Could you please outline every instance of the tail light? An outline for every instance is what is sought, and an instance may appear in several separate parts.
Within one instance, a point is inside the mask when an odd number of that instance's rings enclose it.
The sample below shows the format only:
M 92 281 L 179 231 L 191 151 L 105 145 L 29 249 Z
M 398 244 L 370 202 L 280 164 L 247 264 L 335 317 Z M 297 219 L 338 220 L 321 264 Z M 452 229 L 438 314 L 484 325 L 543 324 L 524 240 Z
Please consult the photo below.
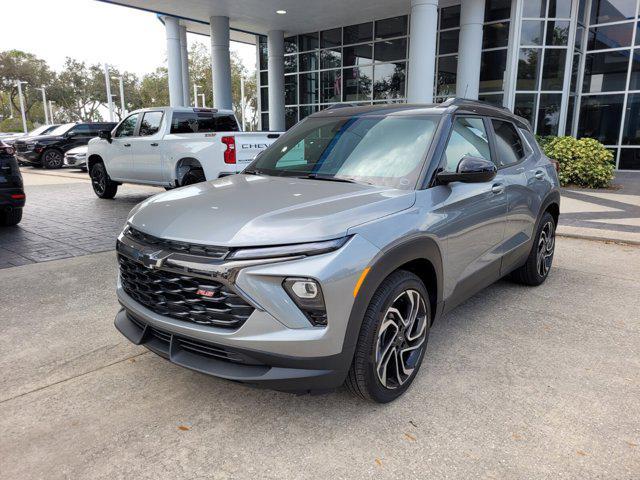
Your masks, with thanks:
M 25 194 L 11 194 L 11 198 L 15 200 L 24 199 L 26 198 Z
M 226 149 L 224 153 L 224 162 L 227 164 L 236 164 L 236 159 L 235 138 L 232 136 L 225 136 L 221 138 L 222 143 L 226 144 Z

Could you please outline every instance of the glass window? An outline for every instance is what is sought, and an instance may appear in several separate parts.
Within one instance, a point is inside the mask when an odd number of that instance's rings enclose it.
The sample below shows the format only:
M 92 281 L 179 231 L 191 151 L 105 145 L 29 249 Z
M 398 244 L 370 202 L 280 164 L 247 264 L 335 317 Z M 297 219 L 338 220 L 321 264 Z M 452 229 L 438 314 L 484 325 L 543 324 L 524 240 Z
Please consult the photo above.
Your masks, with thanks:
M 582 98 L 579 116 L 578 137 L 583 137 L 594 138 L 606 145 L 614 145 L 618 143 L 618 136 L 621 126 L 621 120 L 623 107 L 624 95 L 606 95 L 584 96 Z
M 448 144 L 444 154 L 445 156 L 445 170 L 451 172 L 456 172 L 459 162 L 466 156 L 480 157 L 491 160 L 491 157 L 487 134 L 482 118 L 474 117 L 456 117 L 453 123 L 452 129 Z
M 504 97 L 503 94 L 481 94 L 483 95 L 479 95 L 478 99 L 496 106 L 503 106 L 504 103 L 503 100 Z
M 342 97 L 342 71 L 340 70 L 321 71 L 321 97 L 320 99 L 321 103 L 329 103 L 340 102 Z
M 621 149 L 619 165 L 618 168 L 624 170 L 640 170 L 640 148 L 625 148 Z
M 308 116 L 318 111 L 318 107 L 315 105 L 307 105 L 305 106 L 301 106 L 299 109 L 299 119 L 302 120 Z
M 141 136 L 148 136 L 155 135 L 159 131 L 163 115 L 163 112 L 159 111 L 155 111 L 151 112 L 146 112 L 144 113 L 140 127 L 139 134 Z
M 362 101 L 371 100 L 372 86 L 372 67 L 360 67 L 356 68 L 343 69 L 343 88 L 344 90 L 343 101 L 347 102 L 356 101 Z
M 321 69 L 334 68 L 340 68 L 342 65 L 342 54 L 340 48 L 337 48 L 329 50 L 321 50 L 320 54 Z
M 319 76 L 318 72 L 311 72 L 313 73 L 299 74 L 299 100 L 300 104 L 309 104 L 318 103 L 319 89 Z
M 344 44 L 360 43 L 372 40 L 373 36 L 373 22 L 368 22 L 355 25 L 348 26 L 343 29 L 344 40 Z
M 635 24 L 631 23 L 625 24 L 618 24 L 605 26 L 595 27 L 589 29 L 587 50 L 598 50 L 631 46 Z
M 291 36 L 293 37 L 288 37 L 284 39 L 284 53 L 286 54 L 293 53 L 297 53 L 298 49 L 297 41 L 297 37 L 295 36 Z
M 634 54 L 632 60 L 631 71 L 631 75 L 629 85 L 629 90 L 640 90 L 640 49 L 635 49 Z
M 300 52 L 317 49 L 319 45 L 318 32 L 314 32 L 298 36 L 298 42 Z
M 194 112 L 174 112 L 173 114 L 170 133 L 175 134 L 202 133 L 207 133 L 225 131 L 239 131 L 238 123 L 233 115 L 216 114 L 209 112 Z
M 492 120 L 492 123 L 495 135 L 495 147 L 496 158 L 494 161 L 498 167 L 506 167 L 517 163 L 523 158 L 525 153 L 522 141 L 513 124 L 504 121 L 496 120 Z
M 343 48 L 343 62 L 344 66 L 354 66 L 372 63 L 373 55 L 373 48 L 372 44 L 364 44 L 355 46 Z
M 546 49 L 544 55 L 544 64 L 542 72 L 542 77 L 541 90 L 562 90 L 563 88 L 565 63 L 566 59 L 566 49 Z
M 268 66 L 267 42 L 267 36 L 259 36 L 258 39 L 259 64 L 259 70 L 267 70 Z
M 537 20 L 525 20 L 522 22 L 521 35 L 521 45 L 542 45 L 543 36 L 544 28 L 544 22 Z
M 570 23 L 569 21 L 547 21 L 547 25 L 546 40 L 545 44 L 550 45 L 565 46 L 568 44 L 568 40 Z
M 297 75 L 285 75 L 284 89 L 285 95 L 285 104 L 289 105 L 298 104 L 297 91 Z
M 627 106 L 625 116 L 625 124 L 622 145 L 640 145 L 640 93 L 635 93 L 633 94 L 629 94 L 627 102 Z
M 373 96 L 374 100 L 384 100 L 402 98 L 405 96 L 405 87 L 406 65 L 403 61 L 399 63 L 381 64 L 374 66 L 374 77 Z
M 265 86 L 268 85 L 268 72 L 264 71 L 262 72 L 260 72 L 260 84 L 261 86 Z
M 261 120 L 261 129 L 265 131 L 269 131 L 269 118 L 268 113 L 262 113 L 260 118 Z
M 485 22 L 497 21 L 498 20 L 510 19 L 511 15 L 511 0 L 486 0 L 485 9 Z
M 501 50 L 491 51 L 486 51 L 482 53 L 481 58 L 480 87 L 480 92 L 501 91 L 503 90 L 503 83 L 507 60 L 507 52 L 506 48 Z
M 308 53 L 304 53 L 299 55 L 299 71 L 303 72 L 304 71 L 318 70 L 318 52 L 310 52 Z
M 261 108 L 264 111 L 268 111 L 269 104 L 268 99 L 268 88 L 266 87 L 262 87 L 260 92 Z
M 460 26 L 460 5 L 455 5 L 450 7 L 444 7 L 440 9 L 440 29 L 456 28 Z
M 375 43 L 374 50 L 374 60 L 378 62 L 389 62 L 399 60 L 407 59 L 407 39 L 403 38 L 399 39 Z
M 115 137 L 130 137 L 134 135 L 135 130 L 137 123 L 139 114 L 133 114 L 128 117 L 124 120 L 122 122 L 117 128 L 115 132 Z
M 577 92 L 577 85 L 579 69 L 581 57 L 581 53 L 574 53 L 572 68 L 571 80 L 570 85 L 570 92 Z
M 536 103 L 537 94 L 516 94 L 515 98 L 514 113 L 519 116 L 527 120 L 532 125 L 534 124 Z
M 298 121 L 298 108 L 296 107 L 286 107 L 285 110 L 285 127 L 287 130 L 294 126 Z
M 342 28 L 334 28 L 336 29 L 326 30 L 321 33 L 321 48 L 328 48 L 341 46 L 342 42 Z
M 90 134 L 91 130 L 89 125 L 87 124 L 79 124 L 77 125 L 67 132 L 69 136 L 77 136 L 75 137 L 83 136 L 87 136 Z
M 288 55 L 284 56 L 284 69 L 285 73 L 293 73 L 297 72 L 297 63 L 298 55 Z
M 591 9 L 591 24 L 607 23 L 610 22 L 634 18 L 636 13 L 636 0 L 592 0 Z
M 538 110 L 538 118 L 536 132 L 539 135 L 547 136 L 550 135 L 557 135 L 558 133 L 560 109 L 562 98 L 562 94 L 541 94 Z
M 256 161 L 255 168 L 269 175 L 292 176 L 305 176 L 313 173 L 318 176 L 341 178 L 404 189 L 414 189 L 424 162 L 424 156 L 432 140 L 439 118 L 426 116 L 406 117 L 384 117 L 319 118 L 309 118 L 279 139 L 273 148 L 267 149 Z
M 508 45 L 509 37 L 509 22 L 502 22 L 498 23 L 495 23 L 484 25 L 483 30 L 483 48 L 490 48 L 505 47 Z
M 609 91 L 621 91 L 626 89 L 626 82 L 629 58 L 629 50 L 617 51 L 595 53 L 586 54 L 583 87 L 583 92 L 588 93 L 593 93 Z
M 523 3 L 523 18 L 546 18 L 546 0 L 528 0 Z
M 548 18 L 571 18 L 571 0 L 550 0 L 549 3 Z
M 375 39 L 382 39 L 402 36 L 406 36 L 408 31 L 407 24 L 408 16 L 401 16 L 375 21 Z
M 458 52 L 459 36 L 459 28 L 454 30 L 449 30 L 440 32 L 439 37 L 438 50 L 438 54 L 450 54 Z
M 578 26 L 576 30 L 575 43 L 574 47 L 577 49 L 582 49 L 583 45 L 584 30 L 585 30 L 583 26 Z
M 438 58 L 437 83 L 437 95 L 446 97 L 455 96 L 457 76 L 457 56 L 448 56 Z
M 576 95 L 571 95 L 568 100 L 567 111 L 566 123 L 565 134 L 570 136 L 573 130 L 574 118 L 574 114 L 576 99 Z

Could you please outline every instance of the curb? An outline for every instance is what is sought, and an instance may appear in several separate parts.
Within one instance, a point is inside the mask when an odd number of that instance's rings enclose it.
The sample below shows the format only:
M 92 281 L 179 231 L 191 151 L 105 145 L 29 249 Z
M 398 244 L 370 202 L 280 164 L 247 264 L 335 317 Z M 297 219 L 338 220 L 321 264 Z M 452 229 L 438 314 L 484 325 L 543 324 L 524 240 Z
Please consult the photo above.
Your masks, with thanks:
M 589 235 L 569 233 L 561 233 L 556 230 L 556 236 L 561 237 L 579 239 L 591 241 L 595 241 L 613 243 L 621 245 L 627 245 L 640 246 L 640 241 L 632 240 L 626 240 L 614 238 L 595 235 Z

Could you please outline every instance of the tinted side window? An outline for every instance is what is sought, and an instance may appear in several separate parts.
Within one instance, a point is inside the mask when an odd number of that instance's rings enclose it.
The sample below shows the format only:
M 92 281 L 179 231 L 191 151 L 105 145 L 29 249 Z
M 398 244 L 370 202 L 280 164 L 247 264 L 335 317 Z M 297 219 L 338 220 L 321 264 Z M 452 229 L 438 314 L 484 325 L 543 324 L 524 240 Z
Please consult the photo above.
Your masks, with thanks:
M 157 111 L 152 112 L 145 112 L 142 119 L 139 132 L 139 136 L 146 136 L 155 135 L 159 131 L 163 115 L 163 112 Z
M 71 136 L 86 136 L 90 134 L 90 126 L 87 124 L 79 124 L 81 125 L 77 125 L 71 129 L 68 133 Z
M 138 114 L 133 114 L 126 118 L 118 127 L 115 133 L 115 137 L 129 137 L 134 135 L 137 122 L 138 118 Z
M 217 115 L 205 112 L 177 112 L 173 114 L 171 128 L 171 133 L 207 133 L 225 131 L 238 131 L 238 127 L 237 123 L 232 115 Z
M 491 161 L 491 157 L 487 133 L 482 119 L 477 117 L 457 117 L 454 121 L 450 138 L 445 153 L 445 157 L 446 163 L 445 170 L 451 172 L 455 172 L 460 161 L 463 157 L 467 156 L 480 157 Z
M 495 134 L 496 144 L 496 163 L 498 167 L 502 167 L 512 165 L 518 163 L 524 157 L 525 153 L 524 147 L 520 138 L 513 124 L 504 121 L 496 120 L 491 120 Z

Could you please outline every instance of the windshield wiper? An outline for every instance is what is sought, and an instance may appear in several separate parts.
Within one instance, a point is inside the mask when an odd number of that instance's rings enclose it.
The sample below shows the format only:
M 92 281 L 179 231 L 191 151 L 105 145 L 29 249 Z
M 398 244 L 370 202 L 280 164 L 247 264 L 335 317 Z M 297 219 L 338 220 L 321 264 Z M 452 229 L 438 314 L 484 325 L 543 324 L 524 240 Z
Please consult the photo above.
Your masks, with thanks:
M 299 177 L 300 178 L 314 179 L 317 180 L 332 181 L 348 183 L 360 183 L 352 179 L 341 177 L 327 176 L 323 175 L 319 175 L 315 173 L 310 174 Z

